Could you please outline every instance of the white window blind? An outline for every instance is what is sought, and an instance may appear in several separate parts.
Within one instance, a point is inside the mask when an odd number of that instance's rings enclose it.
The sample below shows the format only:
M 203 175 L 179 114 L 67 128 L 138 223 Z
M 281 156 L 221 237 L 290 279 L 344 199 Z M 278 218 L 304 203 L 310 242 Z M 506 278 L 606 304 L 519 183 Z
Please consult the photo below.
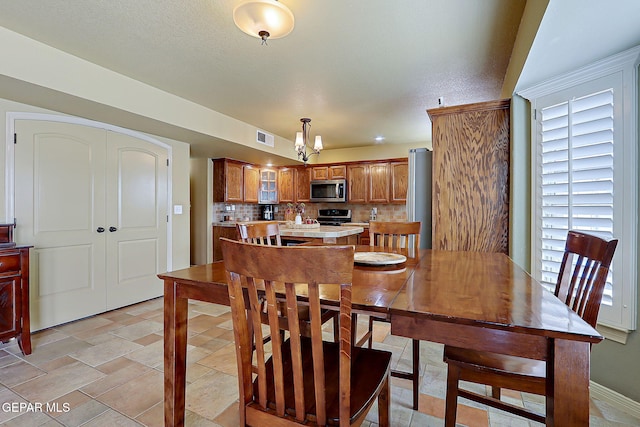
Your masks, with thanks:
M 540 260 L 541 280 L 550 290 L 554 289 L 564 250 L 564 245 L 568 230 L 580 230 L 609 239 L 613 238 L 614 146 L 614 100 L 613 87 L 540 109 L 541 143 L 541 228 L 542 236 Z M 613 268 L 609 275 L 602 303 L 611 307 L 613 298 Z
M 598 320 L 600 324 L 624 333 L 636 329 L 638 274 L 637 262 L 638 188 L 638 93 L 640 50 L 639 46 L 517 92 L 531 102 L 533 115 L 531 131 L 532 163 L 531 272 L 534 278 L 553 290 L 559 268 L 568 229 L 585 231 L 608 239 L 616 237 L 619 241 L 613 259 Z

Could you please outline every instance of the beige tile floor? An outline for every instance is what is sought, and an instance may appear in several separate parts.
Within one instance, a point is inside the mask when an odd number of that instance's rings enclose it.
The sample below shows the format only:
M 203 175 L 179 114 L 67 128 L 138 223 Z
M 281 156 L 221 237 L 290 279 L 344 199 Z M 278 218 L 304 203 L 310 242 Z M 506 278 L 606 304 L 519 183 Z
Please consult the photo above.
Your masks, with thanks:
M 15 341 L 0 345 L 0 426 L 163 426 L 163 380 L 162 299 L 156 299 L 32 334 L 34 352 L 26 357 L 21 354 Z M 190 306 L 186 408 L 186 426 L 225 426 L 237 426 L 237 384 L 235 354 L 228 308 L 211 304 L 192 302 Z M 443 421 L 446 366 L 442 362 L 442 349 L 440 345 L 422 342 L 421 347 L 420 411 L 411 410 L 411 384 L 405 380 L 392 379 L 392 426 L 443 426 Z M 459 405 L 458 423 L 468 426 L 528 426 L 537 424 L 474 404 Z M 640 426 L 640 420 L 618 411 L 603 401 L 591 400 L 591 426 Z M 409 369 L 411 348 L 408 340 L 393 336 L 381 325 L 376 327 L 377 346 L 393 352 L 395 365 Z M 512 393 L 507 396 L 515 404 L 539 407 L 543 402 L 539 398 Z M 365 427 L 377 426 L 375 407 L 364 423 Z M 360 319 L 361 327 L 366 327 L 364 319 Z

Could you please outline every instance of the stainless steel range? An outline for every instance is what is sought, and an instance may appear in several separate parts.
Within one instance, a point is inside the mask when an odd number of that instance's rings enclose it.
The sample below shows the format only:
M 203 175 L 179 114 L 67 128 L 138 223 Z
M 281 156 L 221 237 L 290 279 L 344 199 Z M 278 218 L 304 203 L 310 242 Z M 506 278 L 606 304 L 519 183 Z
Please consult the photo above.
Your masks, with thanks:
M 344 223 L 348 223 L 352 221 L 352 213 L 350 209 L 320 209 L 318 212 L 318 216 L 317 221 L 322 225 L 328 225 L 339 226 Z

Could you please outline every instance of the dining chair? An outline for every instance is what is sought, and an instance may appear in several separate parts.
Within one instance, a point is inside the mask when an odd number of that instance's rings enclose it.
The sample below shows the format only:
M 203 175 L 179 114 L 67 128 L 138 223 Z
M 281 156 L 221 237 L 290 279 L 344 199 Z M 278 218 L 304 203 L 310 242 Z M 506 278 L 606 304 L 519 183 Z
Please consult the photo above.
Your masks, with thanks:
M 282 246 L 278 222 L 274 221 L 263 221 L 259 222 L 247 223 L 236 222 L 236 227 L 239 241 L 259 244 L 272 245 L 274 241 L 277 246 Z
M 236 223 L 236 227 L 239 241 L 247 243 L 251 243 L 265 245 L 273 245 L 282 246 L 280 234 L 279 225 L 277 221 L 259 221 L 261 222 L 242 223 L 240 222 Z M 322 315 L 322 322 L 323 324 L 333 319 L 333 327 L 334 341 L 338 342 L 338 316 L 336 312 L 332 310 L 323 310 Z M 308 319 L 308 311 L 307 307 L 300 307 L 299 312 L 299 317 Z M 308 333 L 308 325 L 302 325 L 304 332 Z M 268 322 L 263 312 L 265 324 Z M 283 304 L 279 305 L 283 308 Z
M 445 346 L 444 351 L 444 360 L 448 365 L 445 419 L 445 426 L 455 427 L 458 396 L 465 398 L 543 423 L 547 416 L 500 400 L 500 388 L 503 388 L 551 397 L 553 392 L 551 388 L 547 390 L 546 366 L 545 361 Z M 607 241 L 598 237 L 577 231 L 569 231 L 567 237 L 554 294 L 593 327 L 595 327 L 611 261 L 617 245 L 617 239 Z M 492 386 L 491 397 L 459 388 L 460 380 Z
M 371 221 L 369 224 L 370 246 L 374 246 L 386 248 L 405 248 L 409 247 L 413 238 L 413 247 L 417 250 L 420 246 L 420 240 L 421 222 L 393 222 Z M 412 339 L 412 368 L 411 372 L 395 370 L 391 371 L 392 376 L 411 380 L 413 389 L 413 409 L 418 410 L 419 380 L 419 340 Z M 368 348 L 372 348 L 374 322 L 390 322 L 386 319 L 369 316 L 369 320 L 368 331 L 359 342 L 368 341 Z
M 389 426 L 390 397 L 389 386 L 391 354 L 385 351 L 353 347 L 351 341 L 353 246 L 306 246 L 283 247 L 249 244 L 221 238 L 231 310 L 238 369 L 240 426 L 338 425 L 343 426 L 360 425 L 377 397 L 379 426 Z M 340 336 L 339 343 L 322 341 L 320 293 L 324 295 L 330 293 L 339 302 Z M 269 346 L 263 345 L 261 324 L 258 320 L 261 312 L 260 297 L 266 296 L 271 342 Z M 311 336 L 304 336 L 299 328 L 298 308 L 301 304 L 310 307 Z M 282 319 L 276 305 L 279 298 L 286 300 L 288 337 L 284 340 L 279 332 Z M 282 260 L 297 260 L 288 264 Z

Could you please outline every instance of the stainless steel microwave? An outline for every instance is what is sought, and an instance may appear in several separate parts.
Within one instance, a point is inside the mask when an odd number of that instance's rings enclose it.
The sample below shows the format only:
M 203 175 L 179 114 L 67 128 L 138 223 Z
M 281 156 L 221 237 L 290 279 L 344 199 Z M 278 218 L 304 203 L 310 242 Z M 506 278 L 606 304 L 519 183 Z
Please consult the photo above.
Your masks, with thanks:
M 335 180 L 315 180 L 311 181 L 310 186 L 311 202 L 346 202 L 346 180 L 342 179 Z

